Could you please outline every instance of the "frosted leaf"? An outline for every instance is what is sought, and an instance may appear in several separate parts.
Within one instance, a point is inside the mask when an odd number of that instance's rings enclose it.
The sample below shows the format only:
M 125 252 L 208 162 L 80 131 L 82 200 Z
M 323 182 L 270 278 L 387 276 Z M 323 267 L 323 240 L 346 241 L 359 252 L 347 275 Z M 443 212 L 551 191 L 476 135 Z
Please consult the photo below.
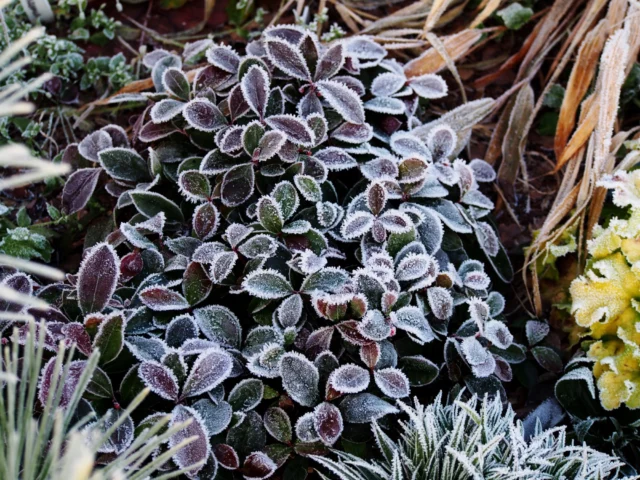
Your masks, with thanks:
M 267 196 L 263 196 L 258 201 L 256 209 L 258 220 L 264 229 L 268 231 L 276 234 L 280 233 L 282 227 L 284 222 L 282 212 L 278 203 L 271 197 Z
M 83 361 L 74 361 L 69 363 L 68 373 L 64 378 L 62 369 L 59 371 L 58 378 L 54 381 L 57 385 L 56 390 L 61 390 L 59 397 L 59 407 L 64 408 L 68 406 L 71 401 L 79 382 L 87 362 Z M 56 368 L 56 357 L 52 357 L 45 365 L 40 372 L 40 378 L 38 394 L 38 398 L 44 407 L 53 396 L 57 395 L 56 391 L 51 390 L 54 372 Z M 60 383 L 64 379 L 64 383 L 61 387 Z
M 167 122 L 174 118 L 181 113 L 185 105 L 183 102 L 171 99 L 164 99 L 154 104 L 150 112 L 151 120 L 155 123 L 162 123 Z
M 311 76 L 305 60 L 299 48 L 283 40 L 276 38 L 269 38 L 266 43 L 266 50 L 269 58 L 273 63 L 278 68 L 288 75 L 301 80 L 307 81 L 311 81 Z
M 207 50 L 206 53 L 207 60 L 213 65 L 229 73 L 235 74 L 238 70 L 240 61 L 240 57 L 231 47 L 224 45 L 214 45 Z
M 469 164 L 469 166 L 473 172 L 475 180 L 479 182 L 490 182 L 495 181 L 496 175 L 495 171 L 491 165 L 485 161 L 480 159 L 473 159 Z
M 312 147 L 314 144 L 316 139 L 314 134 L 305 121 L 295 116 L 287 114 L 277 115 L 269 117 L 265 120 L 268 126 L 275 130 L 279 131 L 285 134 L 288 140 L 297 145 L 300 145 L 306 147 Z
M 472 366 L 480 365 L 486 362 L 491 355 L 483 345 L 474 337 L 467 337 L 462 340 L 460 346 L 463 354 L 467 362 Z
M 322 200 L 322 191 L 320 186 L 316 180 L 312 177 L 308 175 L 297 174 L 294 178 L 294 182 L 301 194 L 307 201 L 315 203 Z
M 361 322 L 357 326 L 358 330 L 364 337 L 373 341 L 381 341 L 387 338 L 391 333 L 391 326 L 379 310 L 369 310 L 365 315 Z
M 296 113 L 301 117 L 307 119 L 312 115 L 317 115 L 322 116 L 324 112 L 322 104 L 315 91 L 309 89 L 307 92 L 296 105 Z
M 379 344 L 375 342 L 369 343 L 371 344 L 361 346 L 359 354 L 360 360 L 371 369 L 375 367 L 379 360 L 381 355 L 381 348 Z
M 366 123 L 361 124 L 343 123 L 330 134 L 331 138 L 348 143 L 360 145 L 370 141 L 373 137 L 373 128 Z
M 341 218 L 343 214 L 343 212 L 340 206 L 329 202 L 318 202 L 316 205 L 317 214 L 317 218 L 319 223 L 322 227 L 329 228 L 337 224 Z
M 345 270 L 335 267 L 325 267 L 325 268 L 309 275 L 304 281 L 300 289 L 302 291 L 306 293 L 314 291 L 320 291 L 332 293 L 340 289 L 349 279 L 349 275 Z
M 227 252 L 219 252 L 213 257 L 211 267 L 209 271 L 211 280 L 215 283 L 218 284 L 222 283 L 231 273 L 236 263 L 238 257 L 236 253 L 232 251 Z
M 427 297 L 429 305 L 434 315 L 440 320 L 447 320 L 453 313 L 453 298 L 448 290 L 442 287 L 432 287 L 427 290 Z
M 299 321 L 302 315 L 303 303 L 300 294 L 292 295 L 284 300 L 277 309 L 277 315 L 280 325 L 285 328 L 295 326 Z
M 284 133 L 276 130 L 265 132 L 265 134 L 260 140 L 258 147 L 259 151 L 258 158 L 261 161 L 265 161 L 270 159 L 280 152 L 286 141 L 287 137 Z
M 101 453 L 112 453 L 118 455 L 122 454 L 131 444 L 134 438 L 134 427 L 133 420 L 128 416 L 123 417 L 124 412 L 111 408 L 104 415 L 97 423 L 97 427 L 102 434 L 106 433 L 110 429 L 119 421 L 119 424 L 98 450 Z
M 205 242 L 196 248 L 191 257 L 191 260 L 197 262 L 207 264 L 213 263 L 215 257 L 218 253 L 226 251 L 226 246 L 219 242 Z
M 357 212 L 347 216 L 343 222 L 341 228 L 341 235 L 347 239 L 354 239 L 360 237 L 372 229 L 375 217 L 371 213 L 365 212 Z
M 392 209 L 385 212 L 378 218 L 378 220 L 388 232 L 397 234 L 409 232 L 413 227 L 413 223 L 410 217 L 405 213 L 399 210 Z
M 340 409 L 343 415 L 344 420 L 348 423 L 354 423 L 361 424 L 368 423 L 381 418 L 389 414 L 397 414 L 399 410 L 392 405 L 372 394 L 368 393 L 361 393 L 354 395 L 348 395 L 340 404 Z
M 333 109 L 349 123 L 358 124 L 363 124 L 365 121 L 365 116 L 362 101 L 355 91 L 341 83 L 331 80 L 318 81 L 316 85 L 323 98 L 330 104 Z
M 198 326 L 192 316 L 188 314 L 184 314 L 174 318 L 167 326 L 165 333 L 165 338 L 166 342 L 169 347 L 178 348 L 183 344 L 183 342 L 189 339 L 197 337 L 199 332 Z
M 408 132 L 395 132 L 390 139 L 390 145 L 394 152 L 404 157 L 409 157 L 419 155 L 427 159 L 431 159 L 431 153 L 423 141 L 416 136 Z
M 473 271 L 465 274 L 462 278 L 463 283 L 465 286 L 474 290 L 484 290 L 488 288 L 490 284 L 490 279 L 488 275 L 483 271 Z
M 451 127 L 445 124 L 434 127 L 430 132 L 427 138 L 427 144 L 433 155 L 434 159 L 439 160 L 446 159 L 452 154 L 457 142 L 457 136 Z
M 219 466 L 227 470 L 235 470 L 239 468 L 240 464 L 240 460 L 238 455 L 235 449 L 229 445 L 220 443 L 213 446 L 213 454 Z
M 216 305 L 205 306 L 194 310 L 193 314 L 200 329 L 207 338 L 215 342 L 234 348 L 239 348 L 241 343 L 242 331 L 239 320 L 233 312 L 224 306 Z
M 321 353 L 329 350 L 334 331 L 334 327 L 323 327 L 314 330 L 307 339 L 305 346 L 305 353 L 312 358 L 316 357 Z
M 534 346 L 536 344 L 540 342 L 549 334 L 550 328 L 547 323 L 535 320 L 531 320 L 526 323 L 526 335 L 530 346 Z
M 220 215 L 217 209 L 213 203 L 209 202 L 199 205 L 195 210 L 193 216 L 192 224 L 195 234 L 202 240 L 208 240 L 216 233 L 219 225 Z
M 391 367 L 380 370 L 374 370 L 374 379 L 376 384 L 380 389 L 384 395 L 393 398 L 404 398 L 410 394 L 410 390 L 409 381 L 406 375 L 402 371 Z
M 190 85 L 188 79 L 181 69 L 173 67 L 169 67 L 163 74 L 162 81 L 164 88 L 169 94 L 182 100 L 187 100 L 188 102 L 190 91 Z
M 281 407 L 270 407 L 265 413 L 263 419 L 265 428 L 269 434 L 281 443 L 289 443 L 292 439 L 292 427 L 290 419 L 287 413 Z
M 379 159 L 372 160 L 361 166 L 361 172 L 365 178 L 369 180 L 386 179 L 395 179 L 399 173 L 397 163 L 390 159 L 386 158 L 377 158 Z
M 172 370 L 158 362 L 154 361 L 145 361 L 140 366 L 138 370 L 138 375 L 145 385 L 154 393 L 165 399 L 173 401 L 177 401 L 179 392 L 178 380 Z
M 184 385 L 181 397 L 183 399 L 192 396 L 196 396 L 211 390 L 223 382 L 231 373 L 233 366 L 233 362 L 230 355 L 224 351 L 216 350 L 210 350 L 198 356 Z
M 178 185 L 180 189 L 180 193 L 186 197 L 190 201 L 194 203 L 199 203 L 204 201 L 208 201 L 211 194 L 211 186 L 206 176 L 196 170 L 188 170 L 181 173 L 178 178 Z
M 349 169 L 359 166 L 356 160 L 342 149 L 337 147 L 327 147 L 315 153 L 314 157 L 324 163 L 328 170 L 333 171 L 340 171 Z
M 328 446 L 332 446 L 338 439 L 342 433 L 343 429 L 343 423 L 342 416 L 339 409 L 331 403 L 324 402 L 315 408 L 313 413 L 314 417 L 314 424 L 316 432 L 323 443 Z
M 228 397 L 228 401 L 235 413 L 236 412 L 240 411 L 245 412 L 255 409 L 262 400 L 264 393 L 264 384 L 258 379 L 251 378 L 242 380 L 233 387 Z
M 357 59 L 373 61 L 376 65 L 387 55 L 387 51 L 381 46 L 371 39 L 364 36 L 353 36 L 345 42 L 346 48 L 346 55 Z
M 293 235 L 301 235 L 306 233 L 312 230 L 312 226 L 308 221 L 304 220 L 296 220 L 285 225 L 282 229 L 282 233 Z
M 220 151 L 224 153 L 231 153 L 236 152 L 242 148 L 242 138 L 244 131 L 244 127 L 238 126 L 231 126 L 226 129 L 222 135 L 219 143 Z
M 227 120 L 218 107 L 205 98 L 197 98 L 187 103 L 182 112 L 182 113 L 189 126 L 197 130 L 205 132 L 211 132 L 218 130 L 227 125 Z
M 505 299 L 500 293 L 496 292 L 491 292 L 486 300 L 486 301 L 490 308 L 490 315 L 495 317 L 500 314 L 504 310 L 505 304 Z
M 396 93 L 404 86 L 406 79 L 404 75 L 390 72 L 386 72 L 377 76 L 373 81 L 371 85 L 371 93 L 377 97 L 389 97 Z
M 184 356 L 197 355 L 211 349 L 219 348 L 219 345 L 217 343 L 207 340 L 198 338 L 194 339 L 190 339 L 184 342 L 179 349 L 180 353 Z
M 310 443 L 318 441 L 320 438 L 316 429 L 315 424 L 315 416 L 313 412 L 308 412 L 301 416 L 298 420 L 295 425 L 296 436 L 299 441 L 306 443 Z
M 500 252 L 500 242 L 493 228 L 487 222 L 478 222 L 475 229 L 476 236 L 481 247 L 489 256 L 494 257 Z
M 406 107 L 403 101 L 397 98 L 383 97 L 376 97 L 364 103 L 364 109 L 379 113 L 393 115 L 401 115 L 405 113 Z
M 143 304 L 152 310 L 157 311 L 183 310 L 189 308 L 190 304 L 181 294 L 170 289 L 164 286 L 150 286 L 139 292 L 139 297 Z
M 246 276 L 242 284 L 243 289 L 253 296 L 263 299 L 277 299 L 291 294 L 293 290 L 287 279 L 280 273 L 275 270 L 269 269 L 264 270 L 259 270 L 252 272 Z
M 396 279 L 400 281 L 406 281 L 418 279 L 426 275 L 433 280 L 437 273 L 437 266 L 433 257 L 427 254 L 420 254 L 410 253 L 403 258 L 398 264 L 396 268 Z
M 113 147 L 112 139 L 106 131 L 98 130 L 85 137 L 78 145 L 78 152 L 85 158 L 94 162 L 100 161 L 98 155 L 100 151 Z
M 325 257 L 317 256 L 312 251 L 308 249 L 301 253 L 298 265 L 301 271 L 306 274 L 311 274 L 317 272 L 326 266 L 327 260 Z
M 160 339 L 153 337 L 149 338 L 127 335 L 125 344 L 134 357 L 141 361 L 160 361 L 163 356 L 167 353 L 168 345 Z
M 268 235 L 264 234 L 260 234 L 253 237 L 241 245 L 238 249 L 242 255 L 248 258 L 268 258 L 274 255 L 278 247 L 274 239 Z
M 324 117 L 324 112 L 318 113 L 312 113 L 306 116 L 307 123 L 313 132 L 316 140 L 316 144 L 319 144 L 327 140 L 327 132 L 329 128 L 327 121 Z
M 83 313 L 100 312 L 106 307 L 115 291 L 120 275 L 120 259 L 112 246 L 106 243 L 99 243 L 90 250 L 82 261 L 78 274 L 77 285 L 78 304 Z
M 332 372 L 328 379 L 328 383 L 331 387 L 333 389 L 342 394 L 355 393 L 361 392 L 368 387 L 370 380 L 369 372 L 363 368 L 353 364 L 348 364 L 340 367 Z
M 447 84 L 441 76 L 433 74 L 427 74 L 411 78 L 408 83 L 409 85 L 418 96 L 429 99 L 437 99 L 446 96 L 448 92 Z
M 433 340 L 435 337 L 423 313 L 418 307 L 412 306 L 406 306 L 390 314 L 391 322 L 398 328 L 407 332 L 415 338 L 420 343 L 428 343 Z
M 211 39 L 206 38 L 204 39 L 186 43 L 182 55 L 185 62 L 195 61 L 197 56 L 208 49 L 210 47 L 214 45 Z
M 191 407 L 198 412 L 209 435 L 213 436 L 225 431 L 230 424 L 232 417 L 233 411 L 228 402 L 220 401 L 217 405 L 209 399 L 200 399 Z
M 164 85 L 162 81 L 164 73 L 167 69 L 172 67 L 181 68 L 182 66 L 182 59 L 178 56 L 173 54 L 169 54 L 158 59 L 153 65 L 151 72 L 151 78 L 154 86 L 157 92 L 164 92 Z
M 252 65 L 247 72 L 242 78 L 241 83 L 241 88 L 245 99 L 254 113 L 261 119 L 263 119 L 270 91 L 270 82 L 268 74 L 260 65 Z
M 336 43 L 329 48 L 328 48 L 318 61 L 314 77 L 315 81 L 324 80 L 328 79 L 337 74 L 344 64 L 345 59 L 344 52 L 344 46 L 340 43 Z
M 486 322 L 484 328 L 484 337 L 497 347 L 504 350 L 508 348 L 513 342 L 513 336 L 505 324 L 497 320 L 491 320 Z
M 365 193 L 365 196 L 367 200 L 367 205 L 370 211 L 375 215 L 379 215 L 386 205 L 387 201 L 387 192 L 384 186 L 380 182 L 376 181 L 369 184 Z
M 223 237 L 230 245 L 232 248 L 236 248 L 240 242 L 241 242 L 253 232 L 253 228 L 237 223 L 231 223 L 227 228 Z
M 255 452 L 248 455 L 243 464 L 242 473 L 246 480 L 263 480 L 272 476 L 275 472 L 278 466 L 276 464 L 268 455 L 262 452 Z
M 184 469 L 199 463 L 201 465 L 188 471 L 188 475 L 192 476 L 202 469 L 206 461 L 211 454 L 211 450 L 208 438 L 208 434 L 198 413 L 193 409 L 189 407 L 179 405 L 174 408 L 172 413 L 171 426 L 191 420 L 189 425 L 173 434 L 169 440 L 169 447 L 173 448 L 189 438 L 195 437 L 195 439 L 180 449 L 173 455 L 172 459 L 180 469 Z
M 467 300 L 469 308 L 469 313 L 471 318 L 477 325 L 479 330 L 483 331 L 484 326 L 484 322 L 489 318 L 490 312 L 489 306 L 482 300 L 478 298 L 472 297 Z
M 462 203 L 476 207 L 488 210 L 494 210 L 494 204 L 488 197 L 478 190 L 471 190 L 466 193 L 462 198 Z
M 494 357 L 495 364 L 495 368 L 493 373 L 503 382 L 510 382 L 513 378 L 513 374 L 512 369 L 509 363 L 503 359 L 499 357 Z
M 300 405 L 309 407 L 314 406 L 319 395 L 318 387 L 319 381 L 319 373 L 314 364 L 301 354 L 294 352 L 288 352 L 283 355 L 280 364 L 280 374 L 282 378 L 283 387 L 289 396 Z

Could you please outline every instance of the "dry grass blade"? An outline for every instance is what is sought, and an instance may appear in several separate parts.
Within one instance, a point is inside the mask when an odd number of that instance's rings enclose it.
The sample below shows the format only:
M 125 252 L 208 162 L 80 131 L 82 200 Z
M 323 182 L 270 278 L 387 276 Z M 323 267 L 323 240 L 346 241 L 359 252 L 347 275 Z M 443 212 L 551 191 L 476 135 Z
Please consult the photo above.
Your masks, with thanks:
M 490 0 L 485 2 L 484 3 L 484 7 L 470 24 L 470 28 L 476 28 L 484 22 L 488 18 L 498 9 L 502 2 L 502 0 Z
M 433 4 L 430 10 L 424 25 L 423 30 L 423 35 L 426 39 L 426 36 L 435 26 L 451 3 L 453 0 L 434 0 Z
M 483 32 L 480 30 L 473 30 L 467 29 L 455 34 L 440 39 L 442 44 L 448 56 L 454 61 L 465 55 L 482 36 Z M 434 73 L 443 69 L 447 66 L 447 62 L 436 48 L 430 48 L 417 58 L 407 63 L 404 69 L 407 77 L 413 77 L 429 73 Z
M 588 34 L 579 51 L 568 82 L 559 115 L 554 143 L 554 148 L 558 164 L 575 124 L 575 117 L 579 107 L 595 75 L 595 65 L 604 45 L 605 37 L 605 25 L 604 20 Z
M 508 199 L 513 199 L 515 192 L 515 182 L 517 177 L 518 171 L 522 165 L 524 152 L 527 140 L 527 133 L 532 123 L 532 114 L 535 102 L 533 88 L 527 83 L 519 92 L 516 98 L 509 120 L 502 145 L 502 156 L 503 158 L 498 171 L 498 183 Z
M 586 143 L 589 139 L 596 126 L 598 118 L 598 106 L 594 99 L 593 95 L 583 102 L 583 113 L 578 127 L 572 136 L 569 142 L 564 149 L 560 157 L 558 157 L 556 167 L 554 173 L 560 170 Z
M 420 0 L 396 11 L 391 14 L 376 21 L 369 25 L 360 32 L 362 34 L 368 34 L 383 31 L 396 26 L 406 26 L 407 23 L 418 21 L 422 24 L 431 7 L 433 0 Z M 336 1 L 336 8 L 341 4 Z
M 460 77 L 459 73 L 454 61 L 450 56 L 446 48 L 437 35 L 427 32 L 426 37 L 433 47 L 439 54 L 444 61 L 448 69 L 454 77 L 460 89 L 461 95 L 464 103 L 467 103 L 467 97 L 462 80 Z

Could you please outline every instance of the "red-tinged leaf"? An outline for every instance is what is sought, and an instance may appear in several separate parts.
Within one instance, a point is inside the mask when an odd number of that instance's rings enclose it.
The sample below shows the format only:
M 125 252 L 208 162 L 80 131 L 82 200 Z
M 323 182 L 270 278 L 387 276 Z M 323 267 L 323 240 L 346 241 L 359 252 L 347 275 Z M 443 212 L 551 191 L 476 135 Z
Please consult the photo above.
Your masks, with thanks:
M 172 415 L 171 424 L 173 425 L 191 420 L 191 423 L 171 436 L 169 440 L 169 446 L 173 448 L 188 438 L 195 437 L 195 440 L 183 447 L 176 453 L 172 457 L 177 466 L 182 469 L 190 467 L 198 464 L 200 465 L 189 469 L 188 474 L 192 476 L 202 469 L 211 452 L 207 431 L 203 425 L 198 413 L 191 408 L 180 405 L 174 408 Z
M 206 299 L 212 290 L 212 283 L 205 269 L 202 264 L 195 262 L 191 262 L 188 266 L 183 275 L 183 280 L 182 287 L 184 296 L 190 305 L 195 305 Z
M 320 438 L 325 445 L 330 446 L 336 442 L 340 436 L 343 430 L 343 423 L 342 416 L 339 409 L 331 403 L 325 402 L 316 407 L 314 411 L 314 422 L 315 428 Z
M 79 305 L 83 313 L 99 312 L 103 310 L 111 299 L 117 285 L 120 273 L 120 261 L 113 247 L 105 243 L 100 243 L 93 247 L 88 253 L 82 262 L 79 270 L 77 286 L 78 300 Z
M 200 205 L 195 209 L 193 217 L 193 229 L 197 236 L 202 240 L 209 240 L 216 232 L 219 225 L 219 212 L 213 203 L 208 202 Z
M 179 129 L 170 122 L 160 123 L 147 122 L 140 130 L 138 137 L 140 141 L 147 143 L 153 142 L 159 140 L 179 131 Z
M 268 74 L 260 65 L 252 65 L 242 79 L 241 84 L 241 89 L 245 99 L 252 111 L 261 119 L 263 119 L 269 96 L 270 88 L 270 82 Z
M 266 48 L 269 59 L 281 70 L 288 75 L 298 79 L 307 81 L 311 80 L 311 76 L 305 60 L 300 49 L 291 44 L 286 41 L 275 38 L 269 38 L 266 44 Z
M 152 310 L 157 311 L 182 310 L 190 307 L 190 303 L 180 294 L 163 286 L 152 286 L 146 288 L 140 292 L 139 297 L 143 304 L 144 304 Z
M 67 213 L 72 214 L 80 210 L 86 206 L 96 188 L 102 168 L 86 168 L 80 169 L 71 174 L 64 186 L 62 196 L 62 203 Z
M 379 182 L 374 182 L 369 185 L 366 192 L 367 204 L 370 210 L 373 214 L 377 216 L 384 208 L 386 204 L 387 200 L 387 192 L 384 186 Z
M 359 332 L 358 327 L 358 322 L 354 320 L 348 320 L 341 323 L 337 325 L 338 330 L 346 341 L 354 345 L 363 346 L 372 343 L 372 341 L 366 338 Z
M 231 90 L 228 99 L 228 105 L 232 123 L 244 115 L 250 110 L 250 106 L 245 99 L 240 85 L 238 85 Z
M 208 88 L 215 89 L 226 82 L 234 75 L 214 65 L 210 65 L 199 70 L 194 81 L 194 89 L 198 91 L 202 91 Z
M 139 251 L 137 250 L 126 255 L 121 259 L 120 268 L 120 272 L 122 281 L 126 282 L 133 278 L 141 272 L 144 266 L 143 258 Z
M 211 350 L 203 353 L 198 357 L 192 368 L 188 378 L 185 382 L 181 396 L 183 398 L 194 396 L 210 391 L 224 381 L 231 373 L 233 366 L 233 362 L 229 354 L 221 350 Z
M 319 355 L 323 351 L 329 350 L 332 337 L 333 337 L 334 327 L 331 326 L 317 329 L 310 334 L 307 340 L 305 348 L 305 352 L 307 356 L 313 359 Z
M 384 395 L 393 398 L 404 398 L 410 394 L 409 380 L 403 372 L 395 368 L 391 367 L 374 371 L 374 379 L 376 384 L 380 389 Z
M 173 401 L 177 401 L 179 392 L 178 380 L 173 372 L 167 367 L 157 362 L 148 361 L 142 363 L 138 370 L 138 375 L 145 385 L 154 393 L 165 399 Z
M 86 365 L 86 361 L 75 361 L 70 364 L 67 376 L 63 378 L 62 373 L 62 368 L 59 372 L 57 380 L 53 378 L 56 361 L 55 357 L 49 360 L 42 370 L 38 394 L 38 398 L 43 406 L 47 404 L 47 402 L 51 395 L 55 395 L 57 391 L 61 390 L 59 405 L 62 409 L 68 406 L 71 400 Z M 54 387 L 55 391 L 51 389 Z
M 272 129 L 280 131 L 286 135 L 288 140 L 295 144 L 308 147 L 312 147 L 316 140 L 313 133 L 306 122 L 296 116 L 285 114 L 283 115 L 277 115 L 267 118 L 266 122 Z
M 360 347 L 360 359 L 371 369 L 373 369 L 377 363 L 380 357 L 381 352 L 379 344 L 375 342 Z
M 91 339 L 88 334 L 83 324 L 79 323 L 70 323 L 62 326 L 62 333 L 64 336 L 67 344 L 75 344 L 77 349 L 86 356 L 90 355 L 92 351 Z
M 220 466 L 228 470 L 234 470 L 239 468 L 239 458 L 234 448 L 228 445 L 224 444 L 218 444 L 213 447 L 213 453 Z
M 254 452 L 245 459 L 241 472 L 247 480 L 263 480 L 271 476 L 277 468 L 277 466 L 271 458 L 262 452 Z

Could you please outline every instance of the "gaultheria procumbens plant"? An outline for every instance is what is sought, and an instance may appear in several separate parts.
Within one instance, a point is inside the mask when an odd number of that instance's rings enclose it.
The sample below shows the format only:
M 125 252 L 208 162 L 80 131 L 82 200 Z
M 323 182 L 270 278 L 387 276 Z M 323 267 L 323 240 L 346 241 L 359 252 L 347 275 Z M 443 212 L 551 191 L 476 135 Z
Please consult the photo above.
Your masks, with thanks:
M 130 414 L 144 399 L 149 390 L 142 391 L 126 409 L 108 409 L 103 416 L 96 417 L 93 407 L 85 398 L 99 399 L 110 387 L 109 378 L 97 367 L 99 354 L 96 350 L 85 360 L 75 359 L 75 346 L 61 340 L 54 355 L 49 355 L 46 350 L 48 332 L 43 322 L 37 325 L 30 321 L 21 332 L 15 331 L 9 339 L 11 343 L 3 348 L 0 364 L 0 478 L 7 480 L 90 480 L 145 479 L 159 470 L 166 470 L 165 462 L 187 442 L 163 453 L 159 453 L 165 443 L 189 426 L 184 423 L 169 426 L 170 416 L 158 417 L 135 425 Z M 184 473 L 180 471 L 168 471 L 163 478 L 171 478 Z
M 452 480 L 482 479 L 493 480 L 530 479 L 618 479 L 624 477 L 617 471 L 624 464 L 615 457 L 595 450 L 585 445 L 575 445 L 567 440 L 564 427 L 542 430 L 538 423 L 533 435 L 525 436 L 525 430 L 509 405 L 505 410 L 499 398 L 479 400 L 476 396 L 465 402 L 459 397 L 452 405 L 443 405 L 439 395 L 433 403 L 425 406 L 416 401 L 413 407 L 398 401 L 398 406 L 408 417 L 408 421 L 400 421 L 400 439 L 394 442 L 374 421 L 372 428 L 379 452 L 378 460 L 364 460 L 354 455 L 339 451 L 335 451 L 336 459 L 314 456 L 326 476 L 321 474 L 322 478 L 334 478 L 354 480 L 429 480 L 433 479 Z
M 207 466 L 190 474 L 206 478 L 218 468 L 237 470 L 247 478 L 267 478 L 288 459 L 323 452 L 339 440 L 343 431 L 399 411 L 392 402 L 438 379 L 463 382 L 474 391 L 495 391 L 512 378 L 510 363 L 524 360 L 524 348 L 516 344 L 501 315 L 505 299 L 491 288 L 491 278 L 508 280 L 513 272 L 488 216 L 494 205 L 478 186 L 495 178 L 492 168 L 481 160 L 466 161 L 456 158 L 468 140 L 471 125 L 482 117 L 490 101 L 475 102 L 425 124 L 420 104 L 447 94 L 446 84 L 437 74 L 407 79 L 396 61 L 386 59 L 386 51 L 366 36 L 321 44 L 312 32 L 293 26 L 267 28 L 261 39 L 249 44 L 245 55 L 207 40 L 187 46 L 183 58 L 161 49 L 145 57 L 156 91 L 116 96 L 111 102 L 151 102 L 134 126 L 132 139 L 119 127 L 107 126 L 66 149 L 65 159 L 79 168 L 67 181 L 62 198 L 69 213 L 82 210 L 103 178 L 115 201 L 116 230 L 89 246 L 77 275 L 37 291 L 54 305 L 49 311 L 52 337 L 74 340 L 83 354 L 99 347 L 102 366 L 124 401 L 146 386 L 155 393 L 148 409 L 170 413 L 176 421 L 193 420 L 188 435 L 199 438 L 172 459 L 179 468 L 203 460 Z M 190 70 L 182 64 L 205 54 L 207 66 Z

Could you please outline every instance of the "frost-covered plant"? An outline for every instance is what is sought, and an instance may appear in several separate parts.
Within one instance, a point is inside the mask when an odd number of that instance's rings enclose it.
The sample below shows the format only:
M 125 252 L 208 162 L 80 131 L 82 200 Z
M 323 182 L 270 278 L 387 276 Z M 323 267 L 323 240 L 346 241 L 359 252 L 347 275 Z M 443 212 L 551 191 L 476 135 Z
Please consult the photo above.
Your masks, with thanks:
M 517 420 L 511 407 L 504 408 L 499 398 L 479 400 L 476 396 L 465 402 L 459 397 L 452 405 L 442 405 L 440 394 L 433 403 L 425 406 L 415 400 L 414 408 L 399 401 L 398 406 L 409 417 L 408 421 L 400 421 L 400 439 L 394 442 L 375 421 L 372 428 L 380 455 L 379 460 L 366 460 L 344 452 L 336 451 L 337 459 L 314 457 L 324 472 L 339 479 L 360 480 L 392 479 L 397 480 L 426 480 L 431 479 L 454 480 L 481 479 L 492 480 L 557 478 L 568 479 L 605 479 L 624 478 L 617 470 L 624 464 L 614 456 L 599 452 L 585 445 L 575 445 L 567 441 L 564 427 L 543 430 L 538 423 L 534 434 L 527 438 L 522 422 Z
M 524 347 L 516 344 L 502 316 L 504 297 L 491 290 L 492 279 L 510 280 L 511 267 L 488 216 L 494 205 L 478 186 L 495 178 L 492 168 L 482 160 L 467 161 L 457 158 L 488 101 L 472 103 L 427 123 L 417 104 L 444 97 L 448 88 L 437 74 L 407 79 L 399 63 L 386 59 L 386 51 L 366 36 L 321 43 L 312 31 L 294 25 L 268 28 L 259 40 L 249 43 L 245 55 L 206 39 L 187 46 L 182 57 L 160 49 L 144 57 L 156 91 L 119 95 L 110 102 L 152 102 L 133 128 L 133 139 L 121 127 L 107 125 L 66 150 L 64 159 L 78 168 L 65 183 L 62 202 L 67 213 L 81 211 L 105 177 L 105 190 L 114 197 L 117 228 L 86 250 L 80 270 L 65 283 L 42 287 L 36 293 L 52 302 L 50 335 L 74 342 L 85 355 L 95 348 L 102 350 L 101 364 L 107 371 L 128 371 L 119 381 L 119 394 L 128 399 L 146 385 L 156 394 L 151 409 L 170 413 L 175 420 L 193 419 L 189 433 L 199 439 L 172 459 L 181 468 L 199 461 L 207 464 L 190 475 L 208 476 L 219 467 L 239 471 L 247 478 L 267 478 L 290 457 L 322 452 L 339 440 L 343 429 L 399 412 L 392 402 L 439 378 L 444 363 L 450 380 L 463 382 L 473 391 L 494 391 L 512 378 L 510 363 L 524 361 Z M 204 53 L 208 64 L 196 70 L 183 66 Z
M 82 396 L 100 397 L 110 385 L 108 378 L 97 366 L 99 354 L 96 350 L 85 360 L 74 360 L 75 347 L 60 343 L 56 354 L 48 358 L 44 348 L 46 331 L 42 322 L 38 326 L 31 321 L 20 333 L 16 330 L 10 339 L 11 345 L 3 348 L 3 360 L 0 364 L 0 477 L 6 480 L 31 480 L 40 479 L 63 480 L 114 480 L 124 478 L 131 480 L 147 478 L 162 468 L 163 463 L 184 445 L 160 455 L 156 453 L 167 440 L 181 435 L 186 424 L 168 426 L 169 417 L 159 418 L 156 422 L 144 421 L 137 426 L 137 437 L 134 442 L 134 424 L 130 414 L 142 401 L 148 392 L 142 392 L 126 410 L 111 409 L 97 419 L 93 408 Z M 163 478 L 169 478 L 180 475 L 182 471 L 173 471 Z
M 621 171 L 602 180 L 602 186 L 612 188 L 614 204 L 628 210 L 629 218 L 613 218 L 607 227 L 595 227 L 593 238 L 588 244 L 589 257 L 584 275 L 574 280 L 571 286 L 572 310 L 577 324 L 587 329 L 588 357 L 595 362 L 593 372 L 597 380 L 600 400 L 605 409 L 612 410 L 624 405 L 632 409 L 640 408 L 640 313 L 637 299 L 640 288 L 640 276 L 637 271 L 637 263 L 640 258 L 639 242 L 640 232 L 640 170 L 629 172 Z

